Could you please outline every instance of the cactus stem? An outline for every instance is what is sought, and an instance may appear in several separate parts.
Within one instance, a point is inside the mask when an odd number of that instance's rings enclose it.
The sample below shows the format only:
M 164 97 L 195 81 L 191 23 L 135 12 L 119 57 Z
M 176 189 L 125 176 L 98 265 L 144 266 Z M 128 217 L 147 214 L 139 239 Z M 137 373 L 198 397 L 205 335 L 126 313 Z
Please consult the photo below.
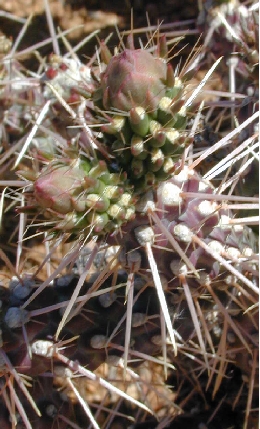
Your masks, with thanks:
M 160 39 L 159 28 L 146 27 L 151 34 L 146 47 L 140 40 L 140 49 L 134 49 L 133 26 L 125 47 L 122 36 L 113 56 L 103 42 L 86 67 L 75 54 L 81 43 L 73 49 L 63 35 L 56 36 L 50 17 L 48 0 L 44 0 L 54 53 L 47 65 L 41 57 L 41 68 L 28 80 L 24 68 L 13 62 L 11 77 L 6 63 L 0 71 L 2 81 L 3 147 L 0 158 L 1 186 L 5 186 L 0 201 L 0 224 L 4 238 L 12 227 L 13 205 L 19 201 L 20 207 L 16 209 L 20 216 L 16 262 L 12 262 L 4 252 L 13 252 L 3 240 L 0 258 L 5 265 L 2 276 L 7 281 L 6 271 L 19 279 L 0 286 L 1 299 L 0 354 L 1 382 L 0 420 L 4 427 L 43 428 L 49 425 L 79 429 L 89 425 L 95 429 L 128 422 L 135 427 L 156 425 L 155 418 L 161 419 L 159 427 L 178 425 L 194 405 L 199 411 L 194 418 L 203 419 L 204 411 L 209 426 L 223 417 L 223 428 L 232 425 L 243 414 L 245 428 L 250 425 L 255 413 L 257 357 L 257 286 L 256 235 L 247 225 L 255 225 L 257 217 L 245 218 L 245 212 L 257 208 L 254 162 L 258 160 L 256 123 L 259 116 L 258 111 L 242 123 L 247 112 L 256 111 L 255 103 L 257 56 L 253 26 L 257 24 L 241 17 L 242 43 L 234 42 L 246 58 L 245 68 L 239 69 L 241 58 L 234 54 L 239 71 L 237 77 L 242 92 L 238 95 L 231 79 L 229 90 L 207 91 L 206 103 L 193 101 L 203 97 L 203 86 L 217 76 L 220 58 L 196 87 L 201 74 L 195 75 L 200 65 L 207 67 L 201 60 L 206 53 L 196 45 L 184 65 L 173 69 L 169 62 L 179 55 L 166 47 L 177 40 Z M 23 181 L 3 180 L 14 175 L 9 169 L 25 158 L 26 164 L 18 175 Z M 58 43 L 60 36 L 69 48 L 64 58 L 60 57 Z M 230 394 L 220 401 L 221 408 L 212 409 L 227 386 Z M 22 32 L 17 42 L 4 59 L 20 56 L 16 51 Z M 111 394 L 107 399 L 96 398 L 105 387 Z M 246 80 L 249 66 L 252 70 L 253 85 Z M 165 381 L 170 372 L 173 388 L 167 388 Z M 130 382 L 138 392 L 124 393 Z M 214 38 L 208 30 L 204 47 Z M 60 393 L 56 383 L 64 383 L 65 392 Z M 201 162 L 200 171 L 207 171 L 203 178 L 195 168 Z M 25 144 L 19 156 L 15 154 L 21 143 Z M 221 106 L 231 110 L 226 117 Z M 10 206 L 10 216 L 1 219 Z M 20 270 L 34 274 L 19 276 Z M 225 33 L 232 33 L 229 21 Z M 197 79 L 188 84 L 191 74 Z M 217 188 L 209 182 L 216 178 Z M 205 395 L 213 398 L 207 405 Z M 231 0 L 217 0 L 228 5 Z M 36 45 L 26 51 L 35 51 Z M 174 404 L 176 396 L 180 407 Z M 190 384 L 191 392 L 185 396 Z M 35 116 L 35 123 L 28 129 Z

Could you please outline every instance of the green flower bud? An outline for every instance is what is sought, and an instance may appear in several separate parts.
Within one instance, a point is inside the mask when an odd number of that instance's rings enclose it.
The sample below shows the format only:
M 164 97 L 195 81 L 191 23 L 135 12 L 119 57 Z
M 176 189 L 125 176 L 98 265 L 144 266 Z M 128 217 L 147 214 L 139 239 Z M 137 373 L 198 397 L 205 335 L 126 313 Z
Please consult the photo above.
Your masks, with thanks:
M 148 168 L 146 169 L 153 171 L 151 172 L 155 172 L 159 170 L 163 164 L 164 162 L 164 155 L 161 149 L 159 148 L 153 148 L 151 152 L 151 156 L 149 161 L 148 164 Z
M 105 161 L 100 161 L 96 164 L 98 165 L 93 166 L 89 172 L 89 176 L 92 178 L 100 178 L 102 175 L 103 174 L 107 172 L 107 167 Z
M 112 150 L 114 153 L 115 157 L 119 160 L 122 165 L 126 165 L 130 163 L 128 162 L 131 162 L 132 157 L 131 153 L 130 148 L 125 145 L 123 141 L 118 139 L 119 140 L 115 140 L 112 145 Z
M 163 128 L 161 124 L 159 124 L 161 123 L 155 120 L 151 120 L 150 125 L 150 131 L 152 135 L 153 135 L 159 132 Z
M 144 108 L 140 106 L 139 106 L 132 108 L 130 111 L 130 119 L 129 117 L 131 127 L 134 133 L 135 133 L 143 137 L 148 133 L 149 127 L 149 118 L 147 114 L 146 113 Z
M 122 194 L 123 193 L 123 189 L 121 187 L 114 185 L 109 185 L 107 186 L 106 186 L 103 192 L 103 195 L 110 200 L 118 199 Z
M 162 125 L 164 125 L 168 127 L 172 127 L 176 121 L 171 111 L 172 99 L 168 97 L 164 97 L 160 100 L 158 108 L 158 119 Z
M 129 207 L 127 206 L 131 205 L 132 199 L 132 195 L 128 193 L 123 193 L 119 199 L 118 198 L 117 204 L 118 204 L 123 207 Z
M 179 129 L 184 129 L 186 125 L 187 119 L 186 112 L 186 108 L 187 107 L 183 106 L 181 108 L 175 116 L 176 116 L 176 121 L 174 125 L 174 128 Z
M 144 167 L 143 161 L 138 159 L 134 158 L 131 163 L 131 168 L 134 178 L 138 179 L 139 178 L 143 175 L 145 170 Z
M 125 219 L 126 221 L 130 221 L 134 219 L 135 217 L 135 209 L 132 207 L 128 207 L 125 212 Z
M 184 87 L 182 82 L 180 78 L 176 77 L 175 76 L 174 82 L 174 86 L 169 86 L 169 88 L 167 90 L 165 95 L 171 98 L 174 98 L 181 95 L 182 92 Z
M 98 212 L 103 212 L 107 210 L 110 204 L 109 199 L 103 196 L 101 196 L 97 194 L 90 194 L 86 196 L 85 203 L 86 207 L 91 208 Z
M 171 174 L 173 174 L 177 167 L 176 168 L 176 163 L 171 159 L 173 158 L 166 158 L 163 165 L 160 170 L 156 172 L 156 179 L 162 181 L 163 181 L 170 177 Z
M 163 147 L 163 151 L 165 155 L 171 155 L 175 153 L 179 146 L 179 140 L 178 140 L 180 135 L 178 131 L 174 129 L 171 130 L 166 132 L 166 139 L 165 144 Z
M 100 213 L 92 212 L 92 211 L 87 214 L 86 218 L 88 222 L 90 229 L 94 231 L 96 233 L 100 233 L 105 227 L 108 223 L 109 222 L 109 218 L 107 213 Z
M 156 131 L 153 133 L 153 137 L 149 140 L 149 145 L 156 148 L 160 148 L 160 147 L 164 146 L 166 139 L 166 132 L 162 130 L 158 130 L 160 131 Z
M 118 133 L 122 131 L 125 124 L 125 117 L 121 116 L 114 116 L 111 121 L 110 123 L 102 125 L 102 127 L 101 128 L 104 133 L 110 134 L 114 134 Z
M 107 212 L 109 216 L 113 219 L 125 220 L 125 209 L 119 205 L 117 204 L 113 204 L 108 208 Z
M 88 222 L 85 216 L 84 215 L 80 215 L 74 212 L 73 213 L 69 213 L 64 216 L 64 218 L 55 225 L 55 229 L 56 229 L 69 232 L 73 231 L 77 231 L 79 230 L 83 231 L 84 228 L 88 227 Z
M 145 148 L 145 144 L 142 138 L 136 135 L 135 134 L 132 138 L 131 143 L 131 152 L 133 156 L 141 160 L 144 160 L 147 156 L 148 154 L 146 149 Z

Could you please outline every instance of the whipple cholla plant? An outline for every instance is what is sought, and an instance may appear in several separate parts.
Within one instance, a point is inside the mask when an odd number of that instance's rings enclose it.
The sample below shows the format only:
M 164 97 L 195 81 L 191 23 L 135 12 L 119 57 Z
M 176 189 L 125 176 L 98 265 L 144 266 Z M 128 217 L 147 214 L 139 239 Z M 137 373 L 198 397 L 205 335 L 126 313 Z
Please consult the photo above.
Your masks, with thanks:
M 252 427 L 254 419 L 248 416 L 256 405 L 257 329 L 256 305 L 258 292 L 255 233 L 234 218 L 229 201 L 237 201 L 238 197 L 223 194 L 221 185 L 217 188 L 198 174 L 192 164 L 185 161 L 196 130 L 192 125 L 197 120 L 195 100 L 200 89 L 194 88 L 189 79 L 192 71 L 190 64 L 174 71 L 168 59 L 166 37 L 159 38 L 155 49 L 135 48 L 131 36 L 113 56 L 104 43 L 100 44 L 100 62 L 89 67 L 74 59 L 52 55 L 44 73 L 40 77 L 36 108 L 39 112 L 37 126 L 25 141 L 24 159 L 19 155 L 19 175 L 25 201 L 16 211 L 26 216 L 28 229 L 44 233 L 45 241 L 56 247 L 62 243 L 69 243 L 71 249 L 58 266 L 44 282 L 38 282 L 36 276 L 21 276 L 1 289 L 1 418 L 2 428 L 83 428 L 128 427 L 135 419 L 135 427 L 186 427 L 221 427 Z M 143 361 L 163 366 L 164 374 L 179 392 L 174 403 L 167 387 L 165 393 L 137 373 Z M 93 383 L 111 393 L 100 403 L 87 403 L 87 395 L 79 378 L 83 377 L 86 385 Z M 151 391 L 165 400 L 164 411 L 160 413 L 148 396 Z M 91 250 L 77 275 L 74 266 L 87 248 Z M 111 381 L 95 371 L 104 363 L 110 371 Z M 138 395 L 134 396 L 123 390 L 131 382 L 137 386 Z M 229 395 L 223 409 L 217 409 L 217 403 L 222 400 L 224 390 Z M 120 369 L 123 387 L 118 389 L 114 376 Z M 190 421 L 187 411 L 193 409 Z M 193 397 L 204 398 L 193 402 Z M 245 414 L 241 420 L 241 408 Z

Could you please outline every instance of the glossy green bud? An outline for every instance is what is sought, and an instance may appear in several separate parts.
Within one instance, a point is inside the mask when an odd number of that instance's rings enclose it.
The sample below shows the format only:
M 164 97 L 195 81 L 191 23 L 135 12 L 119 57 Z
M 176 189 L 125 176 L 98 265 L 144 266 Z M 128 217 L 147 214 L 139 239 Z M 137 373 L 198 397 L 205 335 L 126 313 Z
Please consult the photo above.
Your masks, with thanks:
M 147 155 L 148 155 L 147 151 L 145 147 L 145 144 L 142 138 L 143 137 L 137 136 L 139 135 L 135 135 L 132 137 L 131 144 L 131 151 L 132 155 L 138 159 L 142 160 L 146 159 Z
M 85 203 L 86 207 L 91 208 L 96 211 L 99 212 L 103 212 L 107 210 L 110 204 L 110 203 L 109 199 L 102 195 L 103 196 L 101 196 L 97 194 L 88 194 L 85 199 Z
M 150 121 L 148 116 L 144 108 L 140 106 L 139 106 L 132 108 L 130 111 L 130 115 L 129 119 L 132 130 L 134 133 L 139 135 L 143 137 L 148 133 L 149 127 L 149 123 Z

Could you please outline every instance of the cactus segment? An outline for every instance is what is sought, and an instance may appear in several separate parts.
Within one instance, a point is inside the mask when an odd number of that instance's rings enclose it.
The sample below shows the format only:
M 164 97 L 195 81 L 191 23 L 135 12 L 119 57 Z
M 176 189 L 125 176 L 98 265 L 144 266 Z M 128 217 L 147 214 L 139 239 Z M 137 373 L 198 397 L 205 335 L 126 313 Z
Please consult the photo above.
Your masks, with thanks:
M 74 59 L 66 61 L 54 55 L 43 79 L 46 83 L 44 91 L 53 97 L 57 92 L 74 111 L 80 108 L 80 91 L 86 89 L 89 100 L 85 115 L 89 124 L 95 126 L 93 134 L 97 143 L 94 153 L 94 158 L 84 151 L 84 156 L 79 156 L 78 149 L 68 142 L 49 156 L 49 152 L 37 151 L 45 161 L 46 165 L 40 172 L 36 178 L 32 178 L 34 199 L 30 202 L 32 207 L 38 203 L 47 218 L 53 222 L 53 228 L 60 231 L 63 227 L 66 232 L 83 229 L 85 235 L 89 235 L 90 231 L 104 234 L 110 232 L 110 227 L 118 227 L 128 219 L 132 219 L 135 211 L 133 202 L 125 202 L 121 206 L 120 199 L 123 194 L 132 195 L 132 201 L 139 199 L 149 187 L 153 188 L 169 178 L 177 171 L 180 158 L 190 141 L 185 130 L 187 115 L 184 105 L 185 86 L 180 78 L 174 75 L 171 65 L 167 63 L 167 49 L 162 37 L 157 51 L 154 55 L 143 49 L 126 49 L 114 56 L 110 55 L 107 48 L 101 43 L 101 56 L 104 60 L 105 70 L 93 80 L 89 68 L 81 67 L 73 82 L 73 71 L 76 66 Z M 78 95 L 77 103 L 72 103 L 73 93 Z M 64 88 L 58 89 L 64 79 Z M 56 93 L 50 92 L 51 88 L 55 89 Z M 60 110 L 55 101 L 55 109 Z M 113 158 L 113 162 L 108 162 L 109 158 Z M 78 89 L 75 82 L 80 82 Z M 59 161 L 55 160 L 58 155 Z
M 158 58 L 153 58 L 150 53 L 141 49 L 134 50 L 126 49 L 124 51 L 114 56 L 110 61 L 105 71 L 101 77 L 101 86 L 104 94 L 103 99 L 104 108 L 109 109 L 113 108 L 124 111 L 130 111 L 132 107 L 144 106 L 148 109 L 154 110 L 164 88 L 164 83 L 166 76 L 166 64 Z M 150 96 L 152 93 L 152 99 Z
M 125 49 L 120 53 L 112 56 L 100 78 L 100 85 L 93 96 L 94 103 L 93 110 L 93 115 L 103 116 L 105 123 L 102 127 L 103 134 L 101 143 L 107 147 L 115 158 L 118 166 L 126 171 L 129 182 L 133 185 L 135 194 L 143 193 L 146 186 L 156 186 L 163 180 L 167 180 L 175 170 L 172 165 L 169 169 L 170 160 L 177 164 L 190 141 L 185 132 L 187 120 L 187 112 L 184 106 L 185 86 L 180 78 L 174 75 L 173 69 L 166 61 L 167 56 L 165 50 L 166 44 L 162 43 L 163 48 L 158 50 L 159 57 L 148 52 L 144 49 Z M 107 124 L 108 112 L 110 116 L 110 122 Z M 123 122 L 118 121 L 122 113 Z M 153 173 L 153 180 L 148 176 Z M 162 51 L 166 54 L 161 57 Z
M 130 188 L 125 180 L 125 173 L 110 173 L 104 160 L 100 161 L 95 160 L 91 161 L 82 157 L 78 160 L 65 160 L 59 162 L 53 161 L 43 168 L 36 179 L 33 184 L 33 188 L 30 194 L 32 205 L 36 210 L 37 204 L 49 221 L 53 222 L 53 231 L 65 231 L 71 234 L 77 233 L 87 235 L 95 234 L 103 235 L 117 228 L 125 221 L 133 218 L 135 211 L 131 193 L 127 192 Z

